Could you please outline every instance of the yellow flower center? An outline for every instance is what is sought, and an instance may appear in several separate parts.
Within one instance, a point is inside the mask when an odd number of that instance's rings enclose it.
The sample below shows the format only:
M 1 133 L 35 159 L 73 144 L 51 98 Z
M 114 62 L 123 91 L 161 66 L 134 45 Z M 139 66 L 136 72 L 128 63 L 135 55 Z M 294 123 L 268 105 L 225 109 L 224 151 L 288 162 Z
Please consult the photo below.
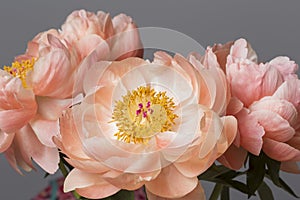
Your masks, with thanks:
M 151 137 L 160 132 L 170 131 L 172 127 L 175 123 L 174 121 L 178 116 L 174 113 L 175 103 L 173 102 L 173 98 L 166 97 L 166 92 L 157 92 L 149 87 L 145 87 L 141 86 L 135 90 L 126 94 L 128 95 L 123 96 L 123 100 L 117 101 L 114 109 L 112 118 L 118 128 L 118 132 L 114 134 L 118 140 L 126 142 L 141 143 L 147 144 L 147 143 Z
M 19 78 L 22 82 L 23 87 L 26 88 L 27 88 L 26 79 L 27 72 L 32 71 L 35 63 L 35 59 L 33 57 L 32 59 L 24 60 L 20 62 L 16 61 L 12 63 L 12 66 L 4 66 L 4 70 L 9 73 L 13 76 Z

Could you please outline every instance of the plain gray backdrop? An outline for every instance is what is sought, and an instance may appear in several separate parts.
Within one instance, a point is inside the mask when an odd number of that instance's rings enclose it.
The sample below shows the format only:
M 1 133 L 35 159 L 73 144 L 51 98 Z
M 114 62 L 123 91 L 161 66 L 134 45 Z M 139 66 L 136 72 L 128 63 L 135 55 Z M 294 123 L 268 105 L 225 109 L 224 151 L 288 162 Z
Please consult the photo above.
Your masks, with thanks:
M 244 1 L 240 0 L 225 0 L 221 1 L 211 0 L 186 0 L 182 1 L 176 0 L 151 0 L 146 1 L 140 0 L 57 0 L 2 0 L 0 4 L 0 56 L 1 66 L 10 64 L 15 56 L 24 52 L 27 42 L 39 32 L 52 28 L 59 28 L 69 13 L 76 9 L 86 9 L 90 11 L 102 10 L 108 12 L 113 16 L 120 13 L 125 13 L 131 16 L 140 27 L 162 27 L 172 29 L 184 33 L 196 40 L 204 46 L 211 45 L 215 43 L 222 43 L 242 37 L 249 41 L 258 54 L 260 61 L 267 61 L 278 55 L 287 55 L 300 64 L 300 11 L 300 2 L 296 0 L 261 0 Z M 28 200 L 45 187 L 51 178 L 43 179 L 44 173 L 40 170 L 21 176 L 10 168 L 2 154 L 0 160 L 0 200 Z M 284 178 L 300 196 L 299 175 L 282 174 Z M 296 199 L 279 189 L 272 187 L 276 199 Z M 235 191 L 231 191 L 232 199 L 247 199 L 247 197 Z M 205 191 L 210 191 L 211 186 L 204 182 Z

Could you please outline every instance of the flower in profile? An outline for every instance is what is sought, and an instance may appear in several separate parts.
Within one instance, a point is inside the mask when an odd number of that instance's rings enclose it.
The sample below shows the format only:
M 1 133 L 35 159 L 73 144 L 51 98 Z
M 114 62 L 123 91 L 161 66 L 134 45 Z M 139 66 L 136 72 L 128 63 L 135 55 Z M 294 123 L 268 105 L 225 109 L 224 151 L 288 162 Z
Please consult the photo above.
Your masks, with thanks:
M 38 163 L 44 170 L 50 173 L 54 173 L 57 169 L 58 155 L 57 149 L 45 146 L 40 142 L 30 126 L 30 121 L 35 117 L 38 108 L 33 91 L 30 89 L 24 88 L 24 83 L 22 77 L 21 64 L 14 62 L 13 69 L 10 74 L 3 70 L 0 70 L 0 86 L 1 96 L 0 100 L 1 104 L 0 109 L 0 151 L 1 153 L 5 152 L 6 157 L 13 168 L 20 173 L 23 173 L 19 170 L 18 166 L 22 167 L 24 170 L 28 171 L 34 168 L 31 159 Z M 24 68 L 27 66 L 23 63 Z M 8 70 L 8 67 L 4 67 Z
M 247 43 L 244 39 L 238 39 L 232 46 L 229 54 L 227 58 L 226 69 L 226 73 L 231 89 L 232 95 L 238 103 L 229 105 L 228 109 L 232 115 L 233 113 L 238 121 L 238 135 L 234 143 L 235 145 L 230 148 L 220 160 L 223 164 L 236 169 L 241 167 L 246 157 L 246 150 L 255 155 L 259 155 L 261 150 L 267 155 L 273 159 L 282 162 L 282 169 L 291 172 L 300 172 L 295 161 L 300 161 L 300 149 L 299 136 L 300 132 L 299 125 L 300 119 L 299 115 L 300 95 L 300 81 L 297 77 L 296 72 L 298 65 L 293 61 L 286 57 L 277 57 L 267 63 L 257 63 L 250 59 Z M 243 147 L 238 149 L 237 147 Z
M 103 198 L 111 195 L 122 189 L 135 190 L 145 185 L 149 198 L 204 198 L 197 176 L 203 172 L 226 150 L 233 140 L 236 134 L 237 126 L 235 118 L 231 116 L 219 116 L 226 108 L 229 99 L 225 75 L 219 67 L 215 55 L 211 52 L 206 63 L 202 64 L 192 57 L 188 60 L 179 55 L 175 55 L 174 58 L 163 52 L 156 52 L 153 63 L 137 58 L 130 58 L 120 61 L 95 63 L 87 73 L 84 82 L 84 90 L 87 95 L 81 103 L 67 110 L 60 120 L 61 135 L 54 140 L 59 148 L 67 157 L 66 159 L 74 168 L 68 175 L 65 181 L 64 188 L 65 192 L 75 190 L 81 195 L 88 198 Z M 226 99 L 216 98 L 218 96 Z
M 0 75 L 3 82 L 3 97 L 0 98 L 5 102 L 1 110 L 2 114 L 1 119 L 3 123 L 0 126 L 2 142 L 1 147 L 1 152 L 5 152 L 10 163 L 19 173 L 18 165 L 26 170 L 33 167 L 31 163 L 31 156 L 44 169 L 50 173 L 54 173 L 58 168 L 58 160 L 59 162 L 58 150 L 52 139 L 53 136 L 57 136 L 59 132 L 59 118 L 64 110 L 81 100 L 82 94 L 82 77 L 88 69 L 87 65 L 100 60 L 120 59 L 130 56 L 140 55 L 142 53 L 139 35 L 136 25 L 132 22 L 131 18 L 123 15 L 118 16 L 111 20 L 108 14 L 100 12 L 96 15 L 82 10 L 80 11 L 74 11 L 67 19 L 61 30 L 52 29 L 39 33 L 29 42 L 25 53 L 16 57 L 11 66 L 5 66 L 4 69 L 9 75 Z M 21 82 L 13 94 L 9 89 L 13 86 L 12 82 Z M 11 116 L 12 109 L 14 109 L 14 115 L 18 115 L 15 120 L 8 120 Z M 28 99 L 24 98 L 30 96 L 26 93 L 32 94 L 32 101 L 30 105 Z M 5 86 L 8 76 L 14 80 Z M 20 99 L 8 101 L 7 98 L 16 98 L 20 96 Z M 6 130 L 10 126 L 13 130 Z M 23 110 L 20 110 L 24 104 Z M 93 18 L 97 18 L 96 22 Z M 20 101 L 18 106 L 17 101 Z M 34 158 L 39 157 L 39 160 Z

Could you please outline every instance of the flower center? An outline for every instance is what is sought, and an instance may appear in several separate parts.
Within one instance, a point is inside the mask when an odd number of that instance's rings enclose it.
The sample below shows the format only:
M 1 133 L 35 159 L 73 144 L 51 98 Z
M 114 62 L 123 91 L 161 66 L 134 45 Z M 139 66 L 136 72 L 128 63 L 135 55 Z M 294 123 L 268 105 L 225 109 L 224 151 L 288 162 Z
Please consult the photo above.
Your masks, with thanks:
M 131 92 L 128 91 L 127 95 L 123 96 L 123 100 L 117 101 L 114 109 L 112 118 L 118 128 L 118 132 L 114 134 L 118 140 L 123 141 L 129 143 L 131 142 L 136 143 L 142 143 L 146 144 L 152 136 L 160 132 L 170 131 L 172 127 L 175 123 L 174 121 L 178 116 L 174 112 L 175 105 L 172 98 L 167 97 L 165 92 L 157 92 L 149 87 L 144 87 L 142 86 Z
M 4 70 L 9 73 L 13 76 L 19 78 L 22 82 L 23 87 L 26 88 L 27 88 L 26 79 L 27 72 L 32 71 L 35 63 L 35 59 L 33 57 L 32 59 L 24 60 L 23 60 L 20 62 L 16 61 L 12 63 L 12 66 L 4 66 Z

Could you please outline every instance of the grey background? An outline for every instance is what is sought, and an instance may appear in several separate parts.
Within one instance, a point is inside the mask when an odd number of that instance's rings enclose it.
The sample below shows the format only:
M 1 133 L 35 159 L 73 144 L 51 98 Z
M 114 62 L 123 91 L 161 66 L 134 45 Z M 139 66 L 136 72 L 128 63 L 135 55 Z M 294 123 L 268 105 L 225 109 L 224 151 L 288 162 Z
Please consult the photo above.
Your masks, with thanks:
M 122 0 L 118 1 L 96 0 L 2 0 L 0 4 L 0 55 L 1 65 L 9 65 L 15 56 L 24 52 L 27 42 L 39 32 L 52 28 L 58 28 L 64 21 L 66 16 L 74 10 L 83 8 L 92 11 L 102 10 L 110 12 L 112 16 L 122 12 L 131 16 L 141 28 L 151 26 L 169 28 L 186 34 L 205 46 L 215 43 L 222 43 L 242 37 L 246 38 L 257 52 L 261 61 L 266 61 L 278 55 L 287 55 L 300 64 L 300 26 L 300 14 L 299 10 L 300 2 L 296 0 L 281 1 L 277 0 L 254 0 L 250 1 L 236 0 L 211 1 L 189 0 L 153 0 L 149 1 L 137 0 Z M 0 160 L 0 200 L 28 200 L 44 187 L 51 178 L 43 179 L 43 174 L 41 170 L 21 176 L 10 168 L 2 154 Z M 295 191 L 300 195 L 299 176 L 282 174 Z M 295 199 L 275 187 L 274 194 L 277 199 Z M 245 195 L 232 191 L 232 199 L 248 199 Z M 211 185 L 204 184 L 206 190 L 210 191 Z

